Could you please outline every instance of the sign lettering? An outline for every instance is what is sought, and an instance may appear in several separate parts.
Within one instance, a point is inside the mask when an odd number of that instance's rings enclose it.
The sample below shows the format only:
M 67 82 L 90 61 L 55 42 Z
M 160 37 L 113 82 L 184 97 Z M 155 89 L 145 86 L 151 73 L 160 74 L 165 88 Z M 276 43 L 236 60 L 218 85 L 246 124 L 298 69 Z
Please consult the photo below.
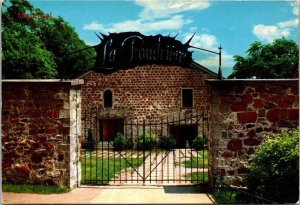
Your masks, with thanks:
M 119 70 L 125 70 L 133 67 L 137 65 L 148 64 L 159 64 L 174 65 L 186 67 L 189 67 L 192 60 L 192 53 L 188 51 L 190 39 L 187 43 L 183 44 L 174 37 L 168 37 L 160 35 L 152 36 L 145 36 L 137 32 L 126 32 L 122 33 L 111 33 L 107 36 L 101 33 L 102 37 L 98 36 L 101 40 L 101 43 L 95 47 L 97 53 L 97 57 L 94 69 L 97 72 L 107 74 L 115 72 Z

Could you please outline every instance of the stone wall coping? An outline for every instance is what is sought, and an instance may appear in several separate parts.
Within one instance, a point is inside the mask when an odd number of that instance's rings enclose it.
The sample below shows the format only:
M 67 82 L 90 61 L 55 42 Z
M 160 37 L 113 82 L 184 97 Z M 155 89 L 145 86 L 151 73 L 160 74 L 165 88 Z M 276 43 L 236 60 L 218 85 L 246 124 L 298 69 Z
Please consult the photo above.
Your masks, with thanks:
M 68 83 L 72 85 L 80 85 L 84 84 L 84 80 L 82 79 L 65 80 L 55 79 L 5 79 L 0 81 L 3 83 Z
M 294 82 L 299 82 L 299 79 L 229 79 L 223 80 L 207 79 L 206 82 L 210 84 L 216 84 L 237 83 L 266 83 L 264 82 L 270 83 L 287 82 L 296 83 Z

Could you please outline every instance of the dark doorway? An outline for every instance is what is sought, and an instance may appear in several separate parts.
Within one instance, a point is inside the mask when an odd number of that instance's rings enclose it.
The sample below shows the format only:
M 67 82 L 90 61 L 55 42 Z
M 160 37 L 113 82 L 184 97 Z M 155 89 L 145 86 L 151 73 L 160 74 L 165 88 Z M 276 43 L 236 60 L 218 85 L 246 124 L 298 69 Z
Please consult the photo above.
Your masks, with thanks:
M 101 119 L 100 122 L 100 141 L 113 141 L 115 136 L 119 132 L 123 134 L 124 132 L 124 119 Z
M 176 142 L 176 148 L 184 148 L 188 145 L 186 145 L 186 141 L 187 139 L 189 144 L 191 147 L 193 139 L 197 137 L 198 133 L 198 126 L 196 125 L 171 125 L 170 128 L 170 134 L 175 138 Z

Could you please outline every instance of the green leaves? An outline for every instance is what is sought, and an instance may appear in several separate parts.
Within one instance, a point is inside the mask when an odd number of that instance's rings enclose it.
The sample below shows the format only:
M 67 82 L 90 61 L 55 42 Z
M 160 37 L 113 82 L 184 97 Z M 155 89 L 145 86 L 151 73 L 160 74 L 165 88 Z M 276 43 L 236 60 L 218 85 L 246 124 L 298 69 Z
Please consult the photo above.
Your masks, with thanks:
M 260 42 L 256 41 L 251 44 L 249 49 L 246 51 L 247 55 L 246 57 L 239 56 L 237 55 L 233 57 L 236 62 L 233 68 L 233 73 L 227 78 L 255 78 L 262 79 L 293 78 L 298 68 L 298 45 L 292 40 L 288 40 L 284 38 L 277 39 L 272 43 L 264 45 Z
M 274 201 L 282 203 L 292 203 L 297 201 L 299 190 L 299 134 L 298 130 L 284 130 L 279 133 L 265 136 L 266 140 L 256 151 L 254 157 L 250 160 L 249 167 L 249 173 L 245 181 L 249 190 L 261 196 Z
M 153 149 L 156 144 L 157 141 L 156 136 L 156 135 L 152 133 L 146 132 L 144 136 L 144 134 L 139 135 L 138 139 L 138 143 L 137 146 L 138 150 L 149 150 Z
M 115 150 L 122 150 L 126 148 L 127 146 L 127 142 L 125 136 L 121 133 L 118 132 L 115 137 L 114 140 L 113 145 Z
M 87 50 L 74 54 L 69 53 L 88 47 L 78 36 L 74 29 L 60 17 L 44 18 L 34 16 L 38 14 L 44 14 L 41 10 L 33 7 L 28 1 L 18 0 L 10 0 L 10 3 L 5 3 L 2 14 L 3 24 L 3 30 L 2 34 L 3 38 L 3 78 L 13 79 L 32 78 L 58 78 L 66 68 L 69 79 L 77 75 L 91 69 L 94 63 L 95 53 L 93 49 Z M 20 18 L 20 13 L 27 14 L 32 14 L 30 18 Z

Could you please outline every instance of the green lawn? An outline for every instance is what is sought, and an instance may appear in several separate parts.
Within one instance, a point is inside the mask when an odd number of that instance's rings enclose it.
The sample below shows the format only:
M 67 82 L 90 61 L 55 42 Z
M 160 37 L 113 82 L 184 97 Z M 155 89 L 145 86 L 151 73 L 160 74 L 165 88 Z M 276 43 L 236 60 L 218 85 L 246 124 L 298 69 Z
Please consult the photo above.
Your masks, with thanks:
M 208 172 L 203 172 L 205 173 L 199 172 L 193 172 L 188 174 L 187 173 L 186 179 L 190 180 L 193 184 L 201 184 L 208 183 Z M 203 179 L 203 175 L 204 177 L 204 182 Z
M 190 159 L 183 162 L 184 167 L 191 168 L 202 168 L 203 166 L 203 150 L 199 151 L 198 152 L 198 156 L 194 156 L 189 158 Z M 204 168 L 208 168 L 208 154 L 207 150 L 204 150 Z
M 45 194 L 64 193 L 69 192 L 69 189 L 65 187 L 51 186 L 43 185 L 39 185 L 21 184 L 8 184 L 4 183 L 3 182 L 2 187 L 3 192 L 7 192 L 22 193 L 30 193 Z
M 117 175 L 123 170 L 127 168 L 133 167 L 136 168 L 142 164 L 143 162 L 143 158 L 127 158 L 127 162 L 124 158 L 99 158 L 94 157 L 90 158 L 87 158 L 83 160 L 82 165 L 82 179 L 81 183 L 84 184 L 107 184 L 116 177 L 117 179 Z

